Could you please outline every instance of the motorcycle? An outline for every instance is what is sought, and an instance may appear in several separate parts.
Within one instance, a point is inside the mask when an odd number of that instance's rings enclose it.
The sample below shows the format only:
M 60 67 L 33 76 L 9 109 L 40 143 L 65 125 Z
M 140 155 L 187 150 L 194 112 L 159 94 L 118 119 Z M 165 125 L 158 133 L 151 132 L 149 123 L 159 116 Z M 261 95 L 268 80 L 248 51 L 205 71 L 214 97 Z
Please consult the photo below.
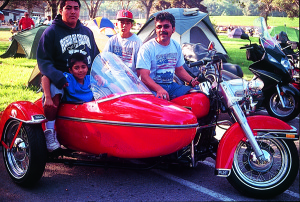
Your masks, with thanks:
M 300 70 L 299 53 L 300 45 L 299 47 L 299 42 L 291 41 L 289 39 L 286 33 L 282 31 L 277 36 L 276 34 L 276 39 L 280 45 L 282 50 L 288 58 L 292 67 L 292 74 L 293 78 L 292 85 L 298 89 L 299 91 L 300 89 L 300 76 L 299 74 Z
M 263 17 L 256 19 L 256 24 L 260 25 L 261 36 L 260 37 L 261 46 L 256 44 L 252 44 L 248 34 L 242 34 L 240 38 L 249 40 L 251 44 L 240 48 L 242 49 L 246 49 L 247 60 L 255 62 L 249 66 L 249 70 L 255 75 L 249 82 L 243 79 L 243 83 L 246 85 L 245 89 L 248 93 L 248 95 L 252 97 L 249 103 L 246 103 L 247 107 L 246 111 L 247 115 L 265 108 L 271 116 L 286 121 L 294 119 L 299 113 L 299 101 L 300 95 L 299 90 L 292 85 L 293 81 L 292 72 L 293 68 L 291 67 L 288 59 L 281 49 L 280 45 L 268 33 L 264 19 Z M 224 63 L 222 68 L 223 80 L 242 79 L 243 74 L 241 68 L 237 65 L 228 63 Z M 213 82 L 216 79 L 214 67 L 209 68 L 205 68 L 205 76 Z M 190 57 L 191 53 L 187 53 L 183 52 L 186 60 L 190 63 L 191 62 Z M 197 74 L 201 72 L 198 67 Z
M 198 90 L 194 89 L 188 94 L 169 101 L 157 98 L 148 89 L 126 65 L 115 55 L 111 53 L 103 53 L 94 60 L 91 71 L 91 89 L 95 99 L 89 102 L 81 103 L 60 103 L 56 124 L 56 128 L 58 140 L 65 148 L 62 153 L 57 156 L 52 156 L 47 153 L 43 131 L 46 120 L 43 111 L 41 98 L 33 103 L 26 101 L 18 101 L 10 104 L 2 114 L 0 122 L 0 137 L 3 148 L 3 159 L 9 175 L 14 182 L 22 186 L 32 186 L 40 179 L 44 171 L 46 162 L 58 162 L 70 165 L 91 165 L 95 166 L 137 168 L 136 161 L 132 162 L 130 160 L 140 160 L 139 169 L 145 169 L 168 165 L 179 165 L 195 167 L 209 156 L 216 160 L 215 175 L 226 178 L 240 192 L 251 197 L 265 198 L 277 195 L 289 188 L 297 176 L 299 163 L 298 154 L 294 141 L 298 140 L 299 136 L 296 129 L 283 121 L 269 116 L 252 116 L 246 118 L 239 104 L 244 98 L 242 86 L 222 79 L 221 68 L 222 61 L 216 55 L 207 63 L 216 67 L 219 72 L 219 79 L 211 86 L 209 81 L 203 76 Z M 219 141 L 215 137 L 216 126 L 221 124 L 229 124 L 230 126 Z M 230 114 L 231 120 L 217 121 L 220 111 Z

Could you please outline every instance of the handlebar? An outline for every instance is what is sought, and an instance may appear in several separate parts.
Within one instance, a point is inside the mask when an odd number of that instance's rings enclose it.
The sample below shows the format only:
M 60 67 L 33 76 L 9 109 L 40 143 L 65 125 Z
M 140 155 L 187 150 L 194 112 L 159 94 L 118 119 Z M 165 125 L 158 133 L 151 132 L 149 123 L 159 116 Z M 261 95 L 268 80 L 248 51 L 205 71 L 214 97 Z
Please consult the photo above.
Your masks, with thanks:
M 207 64 L 208 61 L 204 60 L 200 60 L 195 62 L 189 63 L 189 67 L 200 66 Z

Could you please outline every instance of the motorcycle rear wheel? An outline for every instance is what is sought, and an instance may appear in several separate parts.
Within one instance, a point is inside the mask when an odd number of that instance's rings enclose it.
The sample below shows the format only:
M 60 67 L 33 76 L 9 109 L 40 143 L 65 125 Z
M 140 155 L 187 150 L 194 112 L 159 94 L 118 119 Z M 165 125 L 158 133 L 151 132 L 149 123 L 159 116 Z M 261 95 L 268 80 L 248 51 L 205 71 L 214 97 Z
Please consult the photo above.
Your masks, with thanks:
M 285 110 L 282 106 L 282 104 L 276 91 L 275 93 L 271 94 L 268 96 L 266 98 L 267 101 L 266 108 L 269 114 L 270 115 L 281 120 L 285 121 L 289 121 L 295 118 L 299 113 L 299 98 L 296 97 L 292 94 L 288 92 L 285 93 L 282 97 L 285 104 L 287 108 Z
M 6 145 L 10 146 L 13 140 L 13 145 L 12 149 L 7 148 L 3 148 L 3 157 L 6 169 L 9 175 L 14 182 L 19 185 L 25 187 L 31 187 L 42 177 L 47 159 L 47 151 L 44 134 L 41 126 L 33 124 L 27 124 L 23 123 L 19 131 L 18 130 L 20 122 L 16 120 L 11 120 L 5 125 L 3 140 Z M 18 136 L 14 139 L 14 135 L 18 132 Z
M 263 164 L 258 163 L 253 150 L 249 143 L 241 141 L 238 145 L 235 152 L 231 174 L 227 179 L 232 186 L 244 195 L 255 198 L 270 198 L 282 193 L 291 186 L 297 176 L 299 163 L 297 148 L 293 142 L 280 139 L 273 139 L 259 138 L 257 141 L 265 156 L 269 161 Z

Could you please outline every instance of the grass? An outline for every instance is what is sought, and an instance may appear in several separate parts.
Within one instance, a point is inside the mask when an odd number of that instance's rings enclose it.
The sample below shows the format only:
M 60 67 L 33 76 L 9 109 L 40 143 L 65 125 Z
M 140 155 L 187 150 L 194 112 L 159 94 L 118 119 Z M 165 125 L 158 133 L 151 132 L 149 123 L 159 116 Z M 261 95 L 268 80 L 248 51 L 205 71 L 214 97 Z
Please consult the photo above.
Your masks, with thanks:
M 23 100 L 34 101 L 38 98 L 41 97 L 41 93 L 37 94 L 36 92 L 38 89 L 34 87 L 27 87 L 27 83 L 32 71 L 36 64 L 36 59 L 18 58 L 0 58 L 0 111 L 3 111 L 7 106 L 9 104 L 15 101 L 19 101 Z M 12 35 L 8 30 L 0 30 L 0 55 L 3 54 L 11 43 L 8 39 Z
M 210 16 L 210 19 L 213 24 L 217 25 L 230 26 L 228 25 L 243 26 L 253 26 L 254 19 L 258 18 L 258 16 Z M 293 19 L 285 17 L 269 17 L 268 20 L 268 26 L 282 26 L 286 25 L 288 27 L 298 27 L 299 29 L 299 17 Z

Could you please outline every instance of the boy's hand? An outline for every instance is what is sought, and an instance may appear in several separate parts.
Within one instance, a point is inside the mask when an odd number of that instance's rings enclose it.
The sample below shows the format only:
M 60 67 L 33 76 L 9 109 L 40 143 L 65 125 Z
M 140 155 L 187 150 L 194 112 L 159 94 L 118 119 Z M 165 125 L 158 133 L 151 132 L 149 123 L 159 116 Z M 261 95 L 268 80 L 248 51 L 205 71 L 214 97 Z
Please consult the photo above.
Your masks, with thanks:
M 63 87 L 64 88 L 68 87 L 69 85 L 69 83 L 65 83 Z

